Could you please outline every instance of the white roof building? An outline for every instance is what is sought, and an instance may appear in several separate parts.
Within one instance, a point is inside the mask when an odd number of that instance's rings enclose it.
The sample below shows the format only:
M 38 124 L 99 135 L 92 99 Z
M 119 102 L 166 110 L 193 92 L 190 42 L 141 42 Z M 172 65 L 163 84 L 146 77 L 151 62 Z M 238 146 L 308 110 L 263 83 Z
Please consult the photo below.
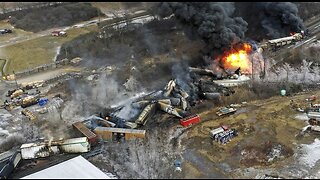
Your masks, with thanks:
M 111 175 L 108 175 L 103 172 L 87 160 L 81 156 L 77 156 L 77 157 L 71 159 L 43 170 L 37 172 L 21 178 L 22 179 L 115 179 L 115 177 Z

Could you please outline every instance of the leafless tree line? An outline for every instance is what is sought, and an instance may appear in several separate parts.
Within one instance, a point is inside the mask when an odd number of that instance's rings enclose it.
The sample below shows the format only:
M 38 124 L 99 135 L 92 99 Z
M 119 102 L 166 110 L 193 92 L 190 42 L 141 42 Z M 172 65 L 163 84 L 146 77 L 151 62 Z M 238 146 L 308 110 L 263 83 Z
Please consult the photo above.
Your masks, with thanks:
M 18 11 L 25 9 L 37 8 L 51 6 L 59 4 L 65 3 L 67 2 L 1 2 L 0 5 L 0 14 L 4 14 L 9 12 Z

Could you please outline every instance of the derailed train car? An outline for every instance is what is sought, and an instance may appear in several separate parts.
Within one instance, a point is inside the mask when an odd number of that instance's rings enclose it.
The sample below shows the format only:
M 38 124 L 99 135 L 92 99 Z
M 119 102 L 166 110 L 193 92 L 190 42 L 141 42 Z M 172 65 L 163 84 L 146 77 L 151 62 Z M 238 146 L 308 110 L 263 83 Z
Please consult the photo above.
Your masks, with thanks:
M 9 178 L 10 175 L 14 170 L 20 164 L 22 157 L 21 158 L 21 153 L 18 151 L 8 151 L 1 154 L 0 155 L 0 179 L 5 179 Z
M 76 138 L 58 141 L 49 141 L 38 143 L 30 143 L 24 144 L 20 147 L 22 158 L 23 159 L 32 159 L 45 157 L 61 153 L 80 153 L 89 152 L 91 148 L 90 144 L 87 138 L 88 137 L 79 137 L 81 138 Z
M 96 134 L 95 134 L 81 122 L 75 122 L 77 123 L 73 123 L 72 126 L 79 132 L 83 135 L 88 138 L 88 140 L 91 145 L 95 145 L 97 142 L 98 138 Z
M 305 36 L 304 32 L 302 30 L 300 33 L 296 33 L 290 36 L 276 39 L 269 40 L 265 43 L 259 46 L 263 49 L 267 49 L 268 48 L 274 51 L 278 49 L 280 47 L 294 43 L 302 40 Z

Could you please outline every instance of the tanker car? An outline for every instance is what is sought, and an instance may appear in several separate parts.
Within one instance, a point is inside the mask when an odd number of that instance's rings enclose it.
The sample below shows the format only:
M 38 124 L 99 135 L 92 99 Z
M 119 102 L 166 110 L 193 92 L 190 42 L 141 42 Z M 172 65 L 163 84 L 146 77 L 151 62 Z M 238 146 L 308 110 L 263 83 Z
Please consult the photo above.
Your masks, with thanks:
M 305 35 L 304 31 L 299 32 L 301 33 L 296 33 L 290 36 L 276 39 L 269 40 L 265 43 L 261 44 L 260 47 L 261 48 L 264 50 L 266 49 L 270 49 L 274 51 L 275 51 L 280 47 L 287 45 L 292 44 L 296 42 L 301 41 L 305 36 Z

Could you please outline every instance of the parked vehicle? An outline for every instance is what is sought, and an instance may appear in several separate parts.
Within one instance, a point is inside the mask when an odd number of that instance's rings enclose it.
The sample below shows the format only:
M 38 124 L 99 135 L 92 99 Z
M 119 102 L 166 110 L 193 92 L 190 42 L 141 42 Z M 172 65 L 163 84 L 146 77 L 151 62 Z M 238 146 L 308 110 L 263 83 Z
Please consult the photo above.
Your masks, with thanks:
M 14 32 L 10 29 L 1 29 L 0 32 L 0 34 L 5 34 Z
M 58 37 L 66 37 L 67 36 L 67 32 L 63 31 L 54 31 L 50 34 L 53 36 Z
M 238 135 L 237 131 L 234 129 L 230 129 L 226 126 L 221 126 L 221 127 L 211 130 L 210 133 L 211 138 L 220 143 L 221 144 L 226 144 L 228 142 L 234 137 Z

